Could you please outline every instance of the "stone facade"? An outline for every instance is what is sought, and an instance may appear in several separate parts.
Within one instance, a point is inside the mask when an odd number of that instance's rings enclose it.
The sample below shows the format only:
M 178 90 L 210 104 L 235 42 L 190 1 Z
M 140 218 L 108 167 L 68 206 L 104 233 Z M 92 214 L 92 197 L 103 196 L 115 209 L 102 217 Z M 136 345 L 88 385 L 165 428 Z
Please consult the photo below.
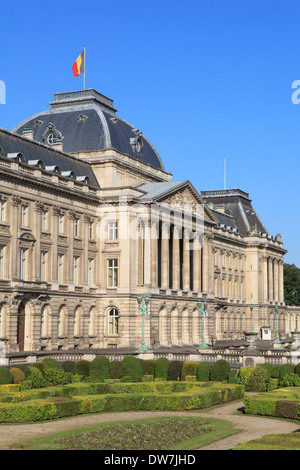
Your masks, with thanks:
M 95 350 L 105 348 L 124 348 L 137 349 L 142 339 L 142 316 L 138 314 L 137 295 L 150 298 L 148 314 L 145 318 L 145 342 L 148 348 L 197 346 L 203 338 L 209 345 L 213 340 L 244 338 L 243 332 L 252 326 L 257 331 L 264 325 L 271 326 L 274 337 L 277 323 L 280 335 L 285 336 L 298 326 L 299 311 L 286 310 L 283 295 L 283 257 L 285 253 L 280 235 L 272 237 L 253 222 L 244 234 L 239 230 L 238 217 L 227 212 L 226 205 L 234 199 L 240 207 L 243 201 L 255 213 L 248 194 L 238 190 L 204 192 L 199 194 L 189 181 L 173 182 L 171 174 L 165 171 L 158 157 L 149 154 L 148 162 L 112 147 L 112 137 L 106 148 L 64 150 L 65 130 L 49 124 L 43 134 L 46 139 L 55 128 L 60 134 L 60 142 L 37 142 L 35 131 L 45 119 L 42 113 L 27 128 L 17 127 L 13 133 L 0 130 L 0 203 L 0 338 L 10 353 L 22 351 Z M 83 121 L 90 100 L 99 100 L 101 107 L 114 116 L 116 110 L 95 92 L 82 100 L 71 96 L 72 111 L 82 112 L 79 122 Z M 203 337 L 199 307 L 207 303 Z M 69 99 L 64 95 L 57 112 L 63 112 Z M 134 152 L 142 151 L 134 139 Z M 223 196 L 223 206 L 213 200 Z M 134 135 L 142 139 L 142 134 L 131 128 Z M 55 107 L 51 119 L 55 118 Z

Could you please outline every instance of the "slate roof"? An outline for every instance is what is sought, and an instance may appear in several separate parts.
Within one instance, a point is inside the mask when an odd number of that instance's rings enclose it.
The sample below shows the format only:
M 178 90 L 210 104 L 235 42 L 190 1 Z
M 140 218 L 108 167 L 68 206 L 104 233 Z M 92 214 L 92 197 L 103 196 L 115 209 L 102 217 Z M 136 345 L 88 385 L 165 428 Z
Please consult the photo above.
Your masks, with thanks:
M 255 229 L 262 234 L 261 235 L 269 236 L 269 233 L 251 204 L 251 199 L 249 198 L 249 194 L 237 189 L 230 190 L 201 191 L 201 197 L 212 210 L 211 204 L 213 204 L 213 212 L 220 224 L 223 224 L 233 228 L 237 228 L 238 232 L 241 236 L 248 236 L 253 229 Z M 217 209 L 222 207 L 222 212 Z
M 75 154 L 82 151 L 94 151 L 112 148 L 137 160 L 163 170 L 164 166 L 159 155 L 148 139 L 133 126 L 117 116 L 116 110 L 113 106 L 113 101 L 92 89 L 80 92 L 62 93 L 55 94 L 55 100 L 51 103 L 51 108 L 27 119 L 14 128 L 13 132 L 21 135 L 25 127 L 34 130 L 34 140 L 46 144 L 45 137 L 49 124 L 53 125 L 62 135 L 63 148 L 65 152 Z M 142 143 L 142 148 L 140 153 L 136 151 L 132 141 L 139 138 Z
M 73 171 L 76 177 L 88 177 L 90 186 L 97 188 L 99 188 L 99 184 L 92 169 L 87 162 L 67 154 L 31 140 L 20 136 L 0 128 L 0 147 L 2 151 L 0 151 L 5 158 L 8 154 L 21 153 L 24 158 L 24 163 L 28 163 L 31 161 L 42 161 L 45 167 L 58 166 L 61 172 L 68 171 Z
M 146 193 L 138 198 L 141 200 L 150 200 L 158 198 L 163 196 L 173 190 L 177 189 L 188 182 L 189 181 L 167 181 L 169 182 L 148 183 L 142 184 L 136 187 L 138 189 L 144 192 Z

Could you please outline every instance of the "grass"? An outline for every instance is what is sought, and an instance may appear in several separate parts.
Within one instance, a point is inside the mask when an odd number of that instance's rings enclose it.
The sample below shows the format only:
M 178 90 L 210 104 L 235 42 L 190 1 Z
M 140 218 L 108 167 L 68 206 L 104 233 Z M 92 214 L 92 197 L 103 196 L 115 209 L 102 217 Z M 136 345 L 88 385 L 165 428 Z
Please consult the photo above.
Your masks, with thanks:
M 159 417 L 121 422 L 103 423 L 61 432 L 38 438 L 16 443 L 11 447 L 27 450 L 195 450 L 223 438 L 239 433 L 241 431 L 235 428 L 233 423 L 220 419 L 197 417 Z
M 300 433 L 296 433 L 276 434 L 271 434 L 265 435 L 258 439 L 253 440 L 242 444 L 232 449 L 233 450 L 300 450 Z

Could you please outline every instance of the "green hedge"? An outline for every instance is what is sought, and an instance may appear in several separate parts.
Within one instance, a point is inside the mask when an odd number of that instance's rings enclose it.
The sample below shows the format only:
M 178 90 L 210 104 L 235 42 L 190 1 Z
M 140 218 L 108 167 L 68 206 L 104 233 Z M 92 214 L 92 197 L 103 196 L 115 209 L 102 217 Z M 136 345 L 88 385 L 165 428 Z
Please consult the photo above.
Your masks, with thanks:
M 235 399 L 243 396 L 244 388 L 239 385 L 227 386 L 223 388 L 221 383 L 218 387 L 198 387 L 197 390 L 191 390 L 184 393 L 171 394 L 158 392 L 154 393 L 134 393 L 91 395 L 67 397 L 59 397 L 43 398 L 39 400 L 35 399 L 20 403 L 0 403 L 0 423 L 16 423 L 50 420 L 65 417 L 76 416 L 80 414 L 115 411 L 148 410 L 188 410 L 201 409 Z M 148 384 L 136 384 L 139 386 Z M 104 384 L 95 384 L 103 386 L 104 388 Z
M 300 387 L 293 387 L 289 388 L 278 389 L 267 393 L 263 393 L 253 397 L 244 397 L 244 405 L 245 413 L 248 414 L 268 416 L 279 417 L 289 419 L 300 419 Z

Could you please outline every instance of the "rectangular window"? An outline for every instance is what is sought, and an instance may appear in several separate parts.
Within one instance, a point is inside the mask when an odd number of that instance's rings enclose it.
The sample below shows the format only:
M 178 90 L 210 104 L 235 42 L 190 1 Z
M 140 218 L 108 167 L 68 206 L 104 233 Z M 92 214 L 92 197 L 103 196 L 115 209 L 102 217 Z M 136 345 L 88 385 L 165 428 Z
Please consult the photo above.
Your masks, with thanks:
M 0 246 L 0 278 L 3 279 L 4 277 L 4 247 L 2 246 Z
M 27 250 L 23 248 L 20 248 L 20 279 L 22 280 L 26 280 L 26 252 Z
M 91 221 L 89 224 L 89 239 L 93 239 L 93 224 Z
M 58 283 L 62 284 L 64 282 L 63 271 L 63 256 L 62 254 L 58 254 L 57 267 L 57 277 Z
M 108 262 L 107 281 L 108 288 L 109 287 L 117 287 L 118 285 L 118 259 L 109 259 Z
M 63 215 L 59 214 L 58 219 L 58 233 L 60 233 L 60 234 L 64 233 Z
M 27 224 L 27 209 L 28 209 L 26 205 L 22 205 L 21 208 L 21 226 L 26 226 Z
M 114 240 L 118 239 L 118 222 L 114 221 L 115 222 L 109 222 L 108 225 L 108 239 L 110 240 Z
M 79 258 L 78 256 L 74 256 L 73 261 L 73 283 L 76 285 L 78 285 L 79 281 Z
M 41 230 L 47 230 L 47 212 L 43 210 L 42 209 L 41 216 Z
M 91 259 L 88 259 L 88 284 L 91 288 L 93 284 L 93 266 L 94 262 L 93 261 L 95 260 Z
M 47 252 L 43 252 L 42 250 L 41 255 L 41 272 L 40 277 L 41 275 L 41 281 L 46 281 L 46 264 Z
M 79 219 L 76 218 L 74 221 L 74 236 L 77 237 L 79 236 Z
M 0 200 L 0 222 L 4 222 L 5 220 L 5 202 L 2 200 Z

